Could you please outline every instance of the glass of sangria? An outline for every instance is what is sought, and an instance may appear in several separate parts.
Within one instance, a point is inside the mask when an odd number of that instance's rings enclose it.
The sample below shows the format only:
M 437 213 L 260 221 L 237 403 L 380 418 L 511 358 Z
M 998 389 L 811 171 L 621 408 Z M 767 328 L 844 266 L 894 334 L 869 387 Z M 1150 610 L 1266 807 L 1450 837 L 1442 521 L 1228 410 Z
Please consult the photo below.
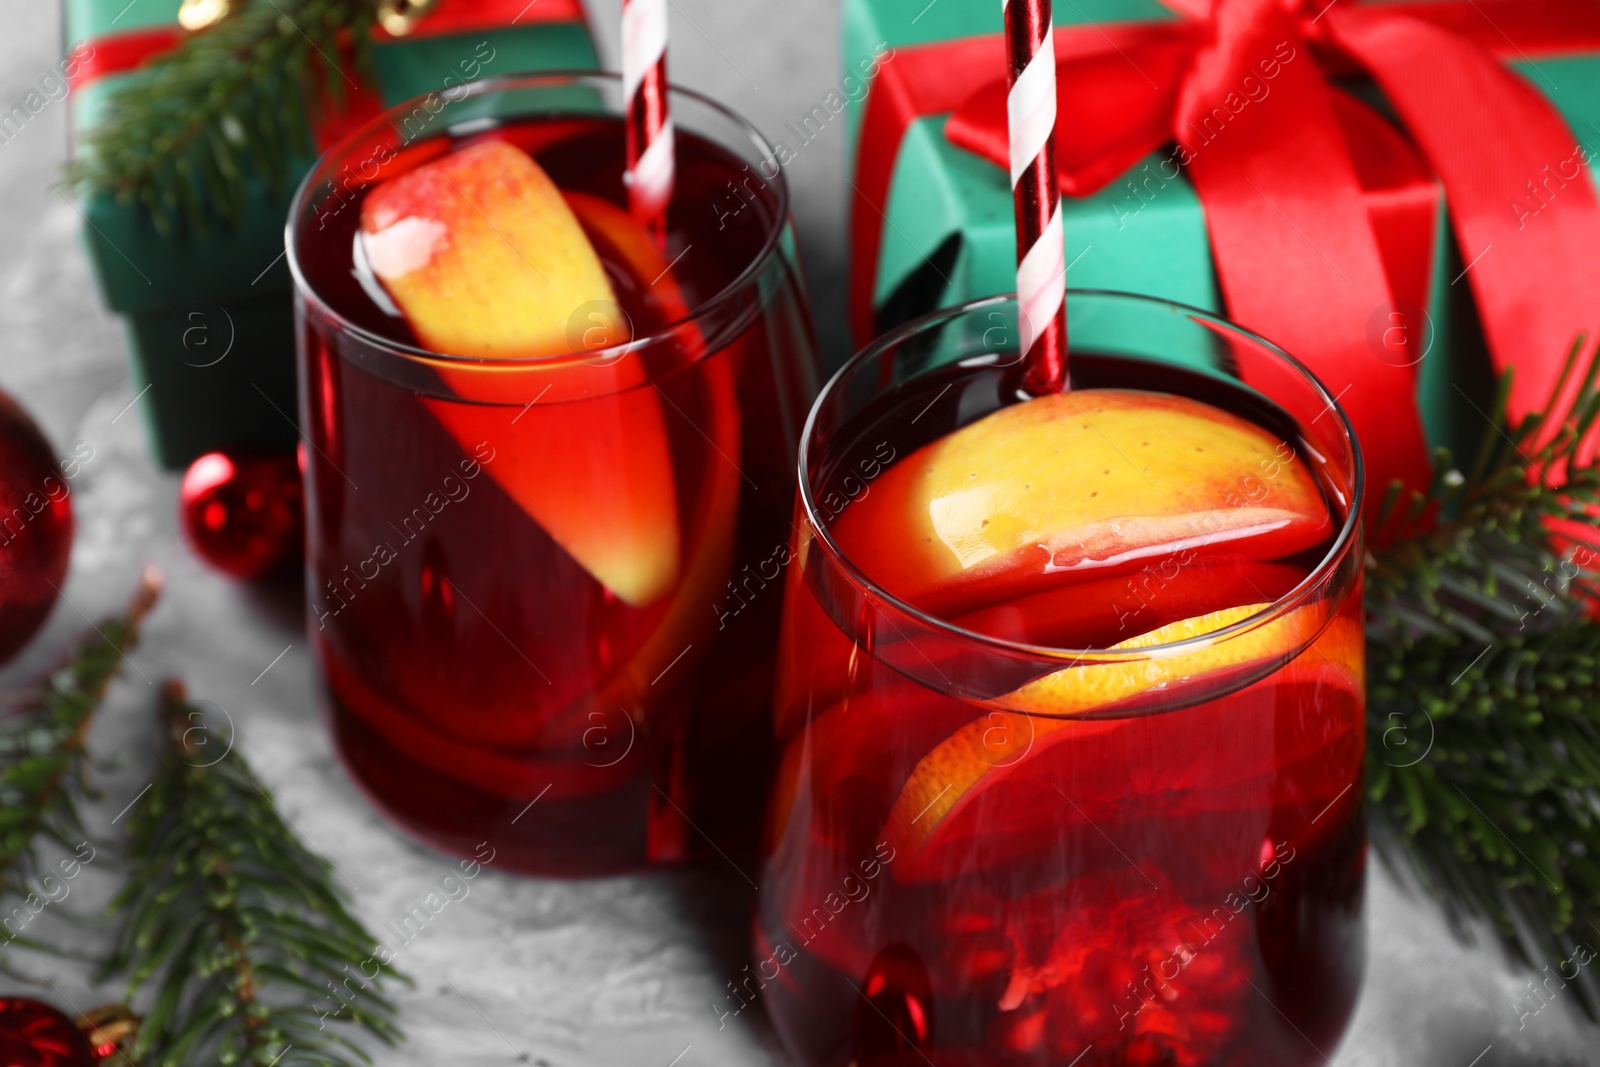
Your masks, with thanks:
M 470 855 L 486 841 L 508 869 L 583 876 L 676 861 L 701 849 L 756 843 L 760 818 L 746 798 L 764 793 L 770 769 L 770 692 L 799 430 L 816 385 L 815 345 L 790 222 L 787 190 L 770 145 L 744 121 L 705 97 L 673 89 L 677 190 L 663 217 L 643 225 L 628 213 L 619 79 L 605 74 L 556 73 L 487 79 L 403 104 L 343 140 L 309 174 L 292 207 L 287 236 L 297 295 L 302 470 L 307 484 L 308 621 L 336 746 L 355 781 L 402 828 L 440 849 Z
M 1071 391 L 1033 400 L 1021 393 L 1013 298 L 983 300 L 912 322 L 855 356 L 822 391 L 802 437 L 795 560 L 789 569 L 774 718 L 779 750 L 755 923 L 755 962 L 728 989 L 729 1013 L 761 996 L 796 1060 L 807 1065 L 1288 1065 L 1320 1063 L 1344 1030 L 1362 974 L 1364 687 L 1360 462 L 1348 420 L 1303 366 L 1266 341 L 1202 311 L 1137 296 L 1084 291 L 1068 295 Z

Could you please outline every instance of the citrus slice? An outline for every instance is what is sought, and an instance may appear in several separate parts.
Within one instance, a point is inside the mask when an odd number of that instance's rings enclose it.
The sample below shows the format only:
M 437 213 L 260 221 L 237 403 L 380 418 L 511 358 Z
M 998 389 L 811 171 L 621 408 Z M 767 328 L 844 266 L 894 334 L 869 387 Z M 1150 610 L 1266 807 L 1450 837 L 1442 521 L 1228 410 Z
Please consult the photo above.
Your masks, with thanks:
M 599 309 L 603 334 L 592 347 L 626 342 L 605 270 L 562 193 L 528 154 L 502 141 L 485 141 L 429 161 L 376 186 L 361 204 L 364 256 L 422 344 L 439 352 L 491 361 L 571 354 L 573 322 L 589 323 L 585 308 Z M 667 594 L 678 578 L 679 532 L 676 493 L 662 411 L 639 358 L 630 353 L 599 364 L 575 357 L 546 366 L 512 365 L 499 375 L 491 362 L 470 367 L 437 360 L 434 365 L 447 386 L 469 402 L 424 398 L 424 403 L 469 454 L 486 442 L 496 457 L 486 468 L 498 484 L 601 584 L 630 605 L 645 608 Z
M 683 362 L 695 366 L 687 375 L 699 377 L 705 396 L 705 416 L 700 430 L 711 446 L 704 456 L 704 481 L 699 504 L 687 530 L 688 545 L 694 546 L 670 601 L 650 635 L 611 680 L 578 707 L 576 714 L 551 722 L 550 729 L 555 736 L 589 722 L 594 713 L 606 714 L 619 707 L 641 723 L 645 718 L 646 696 L 669 665 L 687 677 L 690 664 L 679 661 L 705 646 L 716 615 L 709 609 L 731 572 L 735 552 L 741 476 L 733 458 L 741 454 L 741 421 L 735 376 L 743 353 L 742 340 L 706 357 L 697 326 L 686 323 L 679 331 L 679 343 L 685 347 Z M 595 195 L 566 193 L 567 202 L 587 232 L 610 247 L 638 279 L 654 279 L 648 295 L 661 322 L 669 324 L 685 321 L 691 311 L 664 255 L 628 212 Z M 663 682 L 663 692 L 674 687 Z
M 1260 563 L 1235 557 L 1217 557 L 1181 565 L 1161 559 L 1139 573 L 1091 579 L 988 607 L 952 620 L 958 628 L 1018 643 L 1055 648 L 1107 648 L 1128 636 L 1254 599 L 1275 599 L 1288 594 L 1304 577 L 1304 569 L 1284 564 Z M 914 676 L 933 677 L 959 670 L 965 647 L 949 642 L 916 638 L 885 624 L 875 636 L 871 655 L 860 650 L 834 620 L 826 615 L 796 567 L 785 593 L 788 617 L 781 641 L 774 718 L 776 736 L 783 742 L 802 727 L 805 707 L 828 707 L 850 692 L 863 663 L 876 658 Z
M 896 871 L 918 868 L 916 861 L 939 835 L 948 834 L 958 812 L 998 781 L 1064 741 L 1114 733 L 1133 721 L 1126 714 L 1148 703 L 1152 708 L 1183 699 L 1181 690 L 1201 679 L 1213 684 L 1219 675 L 1259 676 L 1282 664 L 1307 644 L 1327 618 L 1324 608 L 1318 605 L 1296 609 L 1218 643 L 1129 662 L 1094 663 L 1057 670 L 995 701 L 996 709 L 962 727 L 922 758 L 906 780 L 886 822 L 885 838 L 911 860 Z M 1245 620 L 1269 605 L 1259 603 L 1238 606 L 1171 623 L 1113 646 L 1113 651 L 1151 648 L 1209 634 Z M 1122 712 L 1121 718 L 1091 718 L 1087 715 L 1112 711 Z
M 1016 642 L 1045 647 L 1076 649 L 1108 648 L 1135 635 L 1254 600 L 1274 600 L 1287 594 L 1305 578 L 1305 569 L 1285 564 L 1261 563 L 1241 557 L 1215 557 L 1180 565 L 1171 560 L 1155 561 L 1140 572 L 1087 580 L 984 608 L 954 620 L 960 628 Z
M 1081 580 L 1090 569 L 1113 573 L 1142 568 L 1152 559 L 1184 552 L 1183 563 L 1219 554 L 1236 554 L 1266 562 L 1313 546 L 1331 535 L 1331 519 L 1319 488 L 1292 446 L 1242 418 L 1195 400 L 1165 394 L 1112 389 L 1081 389 L 1007 406 L 916 451 L 897 463 L 839 518 L 835 531 L 839 543 L 868 576 L 923 609 L 948 619 L 1056 584 Z
M 903 678 L 891 677 L 824 707 L 785 745 L 776 771 L 768 811 L 768 844 L 807 836 L 807 832 L 826 833 L 833 827 L 860 827 L 862 833 L 876 834 L 895 797 L 895 783 L 903 780 L 922 755 L 972 719 L 972 707 L 950 700 L 930 700 L 927 691 Z M 871 852 L 877 838 L 865 842 L 837 842 L 840 853 L 849 857 Z M 835 811 L 817 810 L 818 805 L 830 806 Z
M 681 577 L 668 599 L 652 608 L 647 631 L 598 687 L 544 714 L 501 715 L 466 740 L 512 756 L 552 750 L 584 748 L 597 723 L 614 722 L 619 710 L 641 726 L 650 718 L 646 706 L 660 706 L 673 692 L 677 676 L 689 677 L 696 654 L 707 649 L 716 616 L 709 609 L 732 569 L 737 529 L 741 478 L 732 458 L 741 454 L 741 422 L 735 377 L 745 355 L 741 340 L 708 357 L 698 328 L 689 322 L 678 330 L 679 362 L 694 368 L 675 377 L 684 416 L 697 425 L 710 445 L 691 465 L 696 469 L 685 483 L 684 561 Z M 664 323 L 682 322 L 691 311 L 666 259 L 630 214 L 598 196 L 566 192 L 566 200 L 591 240 L 638 279 L 656 279 L 648 295 L 655 318 Z M 670 665 L 672 677 L 661 678 Z
M 1158 690 L 1165 693 L 1198 677 L 1240 667 L 1255 668 L 1274 660 L 1285 662 L 1306 644 L 1328 617 L 1323 605 L 1318 604 L 1294 610 L 1219 643 L 1134 662 L 1097 663 L 1058 670 L 1023 687 L 997 703 L 1032 713 L 1054 716 L 1079 715 L 1120 705 L 1135 697 Z M 1188 640 L 1231 627 L 1269 608 L 1268 603 L 1254 603 L 1219 610 L 1173 622 L 1114 645 L 1107 651 L 1141 650 Z

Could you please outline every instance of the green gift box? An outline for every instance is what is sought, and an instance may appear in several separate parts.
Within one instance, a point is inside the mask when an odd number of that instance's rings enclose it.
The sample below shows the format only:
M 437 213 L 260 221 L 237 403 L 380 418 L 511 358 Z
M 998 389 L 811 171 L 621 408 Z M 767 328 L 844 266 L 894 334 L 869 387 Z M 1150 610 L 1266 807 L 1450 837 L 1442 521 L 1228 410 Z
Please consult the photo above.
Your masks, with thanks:
M 1368 212 L 1375 217 L 1405 201 L 1407 218 L 1386 226 L 1424 251 L 1402 264 L 1382 246 L 1394 300 L 1373 302 L 1364 341 L 1380 360 L 1394 331 L 1407 332 L 1421 418 L 1428 440 L 1464 454 L 1482 433 L 1495 336 L 1464 278 L 1485 241 L 1461 254 L 1449 212 L 1459 197 L 1407 134 L 1407 118 L 1367 71 L 1328 57 L 1322 33 L 1346 15 L 1421 18 L 1420 40 L 1437 31 L 1473 35 L 1472 45 L 1535 88 L 1567 128 L 1566 147 L 1527 164 L 1527 186 L 1507 184 L 1490 224 L 1512 231 L 1555 220 L 1534 217 L 1588 209 L 1568 189 L 1589 159 L 1584 143 L 1600 140 L 1600 19 L 1574 0 L 1436 0 L 1432 3 L 1337 0 L 1341 11 L 1317 25 L 1332 3 L 1322 0 L 1291 21 L 1291 61 L 1265 53 L 1255 86 L 1241 84 L 1237 115 L 1273 90 L 1271 83 L 1295 57 L 1340 90 L 1329 92 L 1348 141 L 1358 135 L 1370 147 L 1350 152 Z M 843 0 L 844 85 L 862 106 L 847 108 L 852 204 L 851 322 L 857 343 L 934 308 L 1015 289 L 1013 199 L 1007 172 L 960 130 L 985 86 L 1003 145 L 1002 5 L 941 0 Z M 1227 314 L 1214 227 L 1218 222 L 1191 177 L 1191 149 L 1179 147 L 1168 124 L 1162 143 L 1123 159 L 1083 194 L 1062 197 L 1070 285 L 1141 293 Z M 1099 76 L 1121 78 L 1117 106 L 1166 81 L 1149 65 L 1186 48 L 1173 70 L 1204 48 L 1209 30 L 1196 26 L 1209 5 L 1173 0 L 1078 0 L 1055 6 L 1057 64 L 1085 61 L 1061 93 L 1081 92 Z M 1193 145 L 1236 135 L 1221 128 L 1232 116 L 1219 114 L 1194 131 Z M 1589 308 L 1572 309 L 1569 338 L 1540 357 L 1559 362 Z M 1545 312 L 1547 336 L 1566 326 L 1565 309 Z M 1493 367 L 1519 362 L 1519 353 L 1494 354 Z M 1504 34 L 1486 29 L 1484 7 Z M 1544 271 L 1569 270 L 1569 262 L 1546 263 Z M 1073 127 L 1058 125 L 1058 142 L 1072 136 Z M 1057 146 L 1064 162 L 1078 144 Z M 1524 253 L 1533 245 L 1496 240 Z M 1518 367 L 1523 378 L 1550 377 Z
M 180 468 L 207 451 L 229 446 L 288 449 L 297 441 L 292 286 L 284 254 L 284 225 L 293 184 L 314 164 L 314 154 L 299 153 L 284 162 L 291 181 L 277 190 L 260 175 L 246 175 L 240 225 L 215 222 L 199 234 L 179 221 L 170 232 L 160 232 L 144 206 L 97 192 L 82 203 L 84 245 L 104 301 L 124 319 L 133 381 L 155 460 L 167 468 Z M 438 0 L 404 37 L 375 32 L 371 51 L 373 83 L 344 96 L 361 100 L 365 112 L 347 101 L 345 114 L 316 123 L 317 141 L 324 148 L 360 116 L 428 93 L 442 93 L 486 75 L 545 69 L 596 69 L 597 55 L 578 0 L 551 0 L 535 5 L 488 0 Z M 141 77 L 141 62 L 179 43 L 179 0 L 65 0 L 66 33 L 70 48 L 61 70 L 70 84 L 71 127 L 79 140 L 106 120 L 109 100 L 119 87 Z

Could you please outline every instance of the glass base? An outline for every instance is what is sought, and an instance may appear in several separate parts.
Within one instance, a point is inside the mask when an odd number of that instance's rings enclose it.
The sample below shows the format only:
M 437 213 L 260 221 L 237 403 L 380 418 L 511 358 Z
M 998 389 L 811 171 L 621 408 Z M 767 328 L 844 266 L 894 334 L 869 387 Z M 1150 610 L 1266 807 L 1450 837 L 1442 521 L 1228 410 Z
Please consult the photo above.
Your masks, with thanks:
M 361 792 L 389 821 L 406 835 L 445 853 L 482 862 L 491 853 L 493 869 L 535 876 L 581 878 L 628 873 L 691 859 L 690 829 L 653 779 L 644 760 L 630 773 L 616 775 L 605 790 L 558 798 L 554 784 L 534 788 L 528 797 L 507 797 L 443 776 L 413 760 L 340 703 L 324 680 L 321 686 L 322 701 L 339 758 Z M 571 769 L 578 774 L 585 766 L 574 758 Z M 679 797 L 675 802 L 680 809 L 688 800 Z

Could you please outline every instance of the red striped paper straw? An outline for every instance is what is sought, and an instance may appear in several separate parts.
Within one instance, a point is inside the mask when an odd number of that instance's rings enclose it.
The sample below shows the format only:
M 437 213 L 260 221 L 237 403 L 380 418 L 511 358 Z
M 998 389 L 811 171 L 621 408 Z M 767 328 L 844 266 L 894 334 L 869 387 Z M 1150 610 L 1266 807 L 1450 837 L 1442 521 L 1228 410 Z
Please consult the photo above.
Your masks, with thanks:
M 1042 395 L 1067 389 L 1067 336 L 1065 312 L 1065 258 L 1055 151 L 1056 89 L 1051 0 L 1004 0 L 1004 22 L 1008 67 L 1008 123 L 1011 173 L 1017 234 L 1019 327 L 1024 364 L 1023 388 L 1031 395 Z
M 622 11 L 622 59 L 627 165 L 626 179 L 632 211 L 637 218 L 658 231 L 672 195 L 674 180 L 674 126 L 668 109 L 666 63 L 667 25 L 667 0 L 624 0 Z

